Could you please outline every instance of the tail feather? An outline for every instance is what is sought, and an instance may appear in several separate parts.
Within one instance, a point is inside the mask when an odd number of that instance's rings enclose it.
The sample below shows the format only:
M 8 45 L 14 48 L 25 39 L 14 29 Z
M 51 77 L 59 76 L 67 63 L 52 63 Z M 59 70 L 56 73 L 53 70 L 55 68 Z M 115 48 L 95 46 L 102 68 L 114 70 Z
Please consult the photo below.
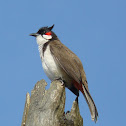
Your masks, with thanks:
M 97 122 L 98 114 L 98 112 L 95 104 L 89 92 L 86 88 L 84 84 L 82 84 L 82 86 L 83 92 L 82 92 L 85 98 L 89 108 L 90 109 L 91 117 L 93 121 Z

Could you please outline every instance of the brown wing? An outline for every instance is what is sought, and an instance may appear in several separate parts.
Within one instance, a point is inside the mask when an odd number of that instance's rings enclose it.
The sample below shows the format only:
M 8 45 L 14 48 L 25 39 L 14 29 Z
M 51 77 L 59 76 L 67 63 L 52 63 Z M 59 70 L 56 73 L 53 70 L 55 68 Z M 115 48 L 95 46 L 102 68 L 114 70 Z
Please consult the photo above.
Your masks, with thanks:
M 84 72 L 82 64 L 79 58 L 69 49 L 59 41 L 58 40 L 54 40 L 56 41 L 50 42 L 49 46 L 50 44 L 50 48 L 52 55 L 54 55 L 55 60 L 59 63 L 59 64 L 69 76 L 73 78 L 76 82 L 81 83 L 81 82 L 85 84 L 86 78 L 85 72 Z M 86 86 L 88 90 L 88 88 L 87 84 L 84 86 Z

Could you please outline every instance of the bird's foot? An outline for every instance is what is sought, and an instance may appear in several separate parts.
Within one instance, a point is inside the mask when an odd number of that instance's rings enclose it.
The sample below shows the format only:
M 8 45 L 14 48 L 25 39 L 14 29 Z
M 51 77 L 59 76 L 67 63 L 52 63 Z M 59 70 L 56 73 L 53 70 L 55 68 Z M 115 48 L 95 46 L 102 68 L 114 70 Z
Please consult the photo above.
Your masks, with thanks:
M 54 79 L 60 81 L 61 82 L 61 86 L 64 86 L 64 82 L 61 77 L 56 79 Z

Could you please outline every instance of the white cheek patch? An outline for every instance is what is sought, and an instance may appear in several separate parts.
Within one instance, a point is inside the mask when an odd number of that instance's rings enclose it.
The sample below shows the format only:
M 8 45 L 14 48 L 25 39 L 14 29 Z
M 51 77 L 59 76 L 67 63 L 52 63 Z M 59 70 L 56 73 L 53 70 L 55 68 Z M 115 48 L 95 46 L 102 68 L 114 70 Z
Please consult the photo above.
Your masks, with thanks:
M 50 35 L 42 35 L 44 39 L 45 38 L 47 40 L 48 40 L 52 39 L 52 36 Z

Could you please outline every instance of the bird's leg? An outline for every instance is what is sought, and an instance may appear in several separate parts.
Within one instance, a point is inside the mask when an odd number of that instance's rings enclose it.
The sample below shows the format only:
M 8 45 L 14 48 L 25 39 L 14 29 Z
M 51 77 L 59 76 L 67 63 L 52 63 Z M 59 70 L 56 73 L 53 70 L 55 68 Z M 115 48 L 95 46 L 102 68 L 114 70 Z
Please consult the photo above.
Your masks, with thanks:
M 75 102 L 76 100 L 78 105 L 78 95 L 75 100 Z
M 65 85 L 64 82 L 61 77 L 56 79 L 54 79 L 60 81 L 61 82 L 61 86 L 64 86 Z

